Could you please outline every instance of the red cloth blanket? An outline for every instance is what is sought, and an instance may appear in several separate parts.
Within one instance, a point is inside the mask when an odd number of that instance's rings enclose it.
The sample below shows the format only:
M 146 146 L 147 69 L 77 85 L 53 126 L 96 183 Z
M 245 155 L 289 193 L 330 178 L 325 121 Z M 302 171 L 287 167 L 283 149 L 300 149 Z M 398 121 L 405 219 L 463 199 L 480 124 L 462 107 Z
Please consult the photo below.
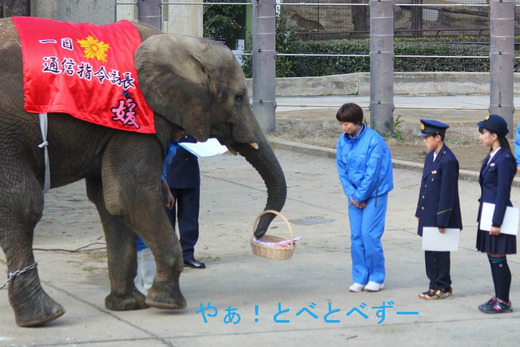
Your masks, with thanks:
M 84 23 L 78 24 L 31 17 L 11 17 L 18 31 L 21 41 L 23 60 L 24 92 L 25 111 L 32 113 L 66 113 L 83 120 L 108 127 L 123 130 L 144 133 L 155 133 L 153 112 L 146 102 L 140 90 L 134 65 L 134 51 L 142 43 L 137 29 L 128 21 L 121 21 L 114 24 L 100 26 Z

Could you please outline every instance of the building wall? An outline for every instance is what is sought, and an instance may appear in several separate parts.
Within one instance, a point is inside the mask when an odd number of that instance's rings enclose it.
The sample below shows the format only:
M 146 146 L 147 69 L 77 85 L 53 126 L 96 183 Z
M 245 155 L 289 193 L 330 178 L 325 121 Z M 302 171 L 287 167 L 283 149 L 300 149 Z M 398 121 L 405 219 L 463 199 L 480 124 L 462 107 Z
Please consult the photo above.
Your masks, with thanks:
M 139 0 L 31 0 L 31 16 L 60 20 L 78 23 L 85 22 L 101 25 L 113 23 L 122 19 L 135 20 L 139 18 Z M 201 37 L 203 36 L 203 9 L 201 5 L 169 5 L 163 5 L 162 22 L 161 28 L 165 32 Z M 191 0 L 194 2 L 200 2 L 203 0 Z
M 87 22 L 99 25 L 114 23 L 116 20 L 116 8 L 114 0 L 31 0 L 31 16 L 72 22 L 76 23 Z

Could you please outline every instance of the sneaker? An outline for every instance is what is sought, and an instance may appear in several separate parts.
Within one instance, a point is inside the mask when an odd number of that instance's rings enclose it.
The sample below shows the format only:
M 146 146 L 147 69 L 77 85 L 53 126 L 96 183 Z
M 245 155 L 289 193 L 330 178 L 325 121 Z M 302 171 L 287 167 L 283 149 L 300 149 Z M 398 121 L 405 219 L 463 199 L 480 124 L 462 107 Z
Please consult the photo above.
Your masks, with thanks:
M 361 292 L 365 287 L 365 285 L 358 283 L 354 283 L 349 287 L 349 291 L 352 292 Z
M 452 296 L 452 289 L 450 288 L 443 288 L 445 289 L 441 289 L 433 291 L 431 295 L 426 295 L 424 298 L 424 299 L 429 300 L 435 300 L 444 299 L 448 297 Z
M 434 289 L 430 289 L 427 291 L 419 294 L 419 296 L 420 298 L 425 299 L 428 297 L 435 295 L 435 291 Z
M 506 313 L 512 312 L 513 311 L 511 303 L 511 301 L 507 302 L 507 303 L 499 298 L 493 297 L 487 303 L 483 304 L 478 307 L 481 312 L 489 314 Z
M 365 285 L 365 290 L 369 292 L 377 292 L 383 289 L 384 287 L 384 283 L 379 283 L 371 281 L 370 280 L 366 286 Z

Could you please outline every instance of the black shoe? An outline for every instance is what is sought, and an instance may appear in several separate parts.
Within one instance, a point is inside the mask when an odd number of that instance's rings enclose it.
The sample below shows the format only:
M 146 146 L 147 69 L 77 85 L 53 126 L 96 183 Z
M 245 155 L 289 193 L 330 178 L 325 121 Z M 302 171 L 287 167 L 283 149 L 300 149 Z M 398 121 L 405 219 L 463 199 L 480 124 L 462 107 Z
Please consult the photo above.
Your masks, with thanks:
M 206 268 L 205 264 L 194 259 L 188 260 L 185 259 L 184 262 L 184 266 L 187 267 L 198 269 L 202 269 Z
M 487 303 L 483 304 L 478 307 L 481 312 L 489 314 L 506 313 L 511 312 L 513 311 L 512 306 L 510 301 L 507 303 L 495 297 L 492 297 Z

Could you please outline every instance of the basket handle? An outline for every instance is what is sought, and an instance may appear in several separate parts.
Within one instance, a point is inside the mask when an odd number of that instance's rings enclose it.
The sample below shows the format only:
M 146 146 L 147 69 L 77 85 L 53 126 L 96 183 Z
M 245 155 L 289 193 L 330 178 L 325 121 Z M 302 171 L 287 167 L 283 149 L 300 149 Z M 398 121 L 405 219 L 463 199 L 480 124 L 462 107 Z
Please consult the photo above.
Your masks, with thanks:
M 266 210 L 261 213 L 258 216 L 255 221 L 253 225 L 253 234 L 261 217 L 266 214 L 271 213 L 276 215 L 282 218 L 288 227 L 290 235 L 291 247 L 291 248 L 294 247 L 292 228 L 289 222 L 286 217 L 279 212 L 275 210 Z

